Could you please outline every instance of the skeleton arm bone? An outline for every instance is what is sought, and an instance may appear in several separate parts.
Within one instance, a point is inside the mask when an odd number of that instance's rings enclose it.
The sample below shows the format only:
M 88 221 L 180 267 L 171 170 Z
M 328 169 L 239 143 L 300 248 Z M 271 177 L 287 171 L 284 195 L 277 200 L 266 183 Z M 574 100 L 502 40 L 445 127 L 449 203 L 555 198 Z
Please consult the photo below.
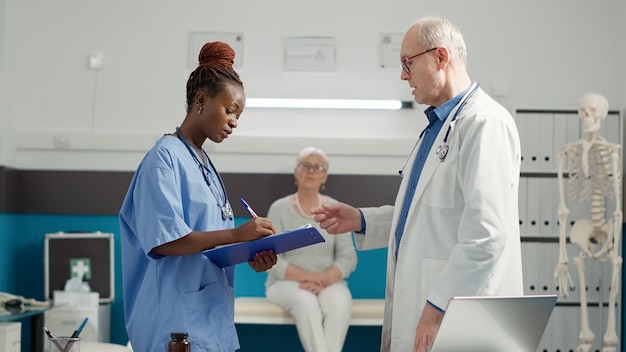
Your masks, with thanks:
M 621 189 L 621 173 L 619 167 L 619 150 L 620 146 L 615 146 L 615 150 L 612 152 L 611 157 L 613 173 L 613 183 L 615 198 L 615 209 L 613 215 L 614 226 L 613 227 L 614 231 L 613 234 L 613 248 L 615 252 L 614 258 L 617 257 L 620 244 L 620 240 L 622 232 L 623 215 L 621 209 L 621 196 L 622 198 Z
M 619 338 L 616 327 L 616 300 L 619 290 L 619 279 L 622 266 L 622 257 L 618 254 L 622 228 L 621 195 L 621 176 L 619 168 L 619 145 L 612 152 L 611 157 L 613 176 L 613 183 L 615 198 L 615 202 L 616 206 L 613 215 L 614 228 L 613 237 L 613 245 L 612 249 L 608 254 L 611 259 L 612 265 L 612 271 L 609 298 L 607 328 L 603 338 L 603 342 L 604 346 L 603 351 L 617 351 L 617 346 L 619 343 Z
M 566 156 L 565 151 L 558 154 L 558 172 L 559 198 L 558 216 L 559 220 L 559 261 L 555 270 L 554 276 L 556 285 L 560 288 L 560 293 L 563 297 L 567 297 L 569 294 L 569 288 L 573 286 L 573 282 L 567 267 L 568 261 L 566 242 L 567 218 L 570 211 L 565 204 L 563 181 L 563 166 Z

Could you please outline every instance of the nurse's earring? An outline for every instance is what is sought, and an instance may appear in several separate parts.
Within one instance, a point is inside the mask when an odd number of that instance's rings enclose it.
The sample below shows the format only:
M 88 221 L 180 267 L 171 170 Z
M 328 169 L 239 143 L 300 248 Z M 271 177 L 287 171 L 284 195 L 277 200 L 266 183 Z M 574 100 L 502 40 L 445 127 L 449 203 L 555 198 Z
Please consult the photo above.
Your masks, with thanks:
M 198 110 L 198 114 L 200 115 L 202 111 L 203 107 L 202 105 L 198 104 L 197 105 L 199 106 Z

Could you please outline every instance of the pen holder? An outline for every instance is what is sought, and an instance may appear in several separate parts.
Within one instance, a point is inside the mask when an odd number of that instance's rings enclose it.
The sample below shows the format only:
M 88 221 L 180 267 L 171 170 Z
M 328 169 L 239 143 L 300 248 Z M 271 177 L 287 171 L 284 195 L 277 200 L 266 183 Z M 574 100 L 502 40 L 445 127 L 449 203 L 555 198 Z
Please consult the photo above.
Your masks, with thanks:
M 72 338 L 74 337 L 48 337 L 48 347 L 47 352 L 80 352 L 80 337 Z

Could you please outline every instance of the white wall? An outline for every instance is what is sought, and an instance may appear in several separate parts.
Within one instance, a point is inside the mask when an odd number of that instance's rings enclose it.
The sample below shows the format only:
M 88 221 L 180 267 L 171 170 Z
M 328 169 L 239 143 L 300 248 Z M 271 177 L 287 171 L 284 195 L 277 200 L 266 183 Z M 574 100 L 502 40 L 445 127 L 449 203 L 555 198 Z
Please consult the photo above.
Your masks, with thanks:
M 626 88 L 624 6 L 621 0 L 578 1 L 558 0 L 509 1 L 505 0 L 443 1 L 389 0 L 366 5 L 362 0 L 321 0 L 310 2 L 281 0 L 222 2 L 191 0 L 171 1 L 73 0 L 0 0 L 6 7 L 0 18 L 4 18 L 4 46 L 0 38 L 0 51 L 6 59 L 0 62 L 3 83 L 0 112 L 1 124 L 0 164 L 27 169 L 132 170 L 159 135 L 173 131 L 185 115 L 185 85 L 188 75 L 188 40 L 190 31 L 241 32 L 244 38 L 243 67 L 238 69 L 249 97 L 391 98 L 412 99 L 406 83 L 399 80 L 400 68 L 381 69 L 379 58 L 380 33 L 403 33 L 415 18 L 429 14 L 447 16 L 461 27 L 468 45 L 470 74 L 490 93 L 494 83 L 507 87 L 508 94 L 496 97 L 507 107 L 575 107 L 580 96 L 590 90 L 606 95 L 614 109 L 626 107 Z M 294 110 L 274 111 L 246 109 L 232 138 L 219 145 L 205 143 L 220 171 L 291 172 L 297 150 L 312 143 L 325 149 L 331 156 L 333 173 L 393 174 L 401 167 L 426 119 L 419 109 L 390 112 L 302 111 Z M 333 36 L 337 43 L 337 69 L 331 73 L 298 73 L 282 71 L 282 41 L 285 36 Z M 96 52 L 104 53 L 104 68 L 99 71 L 89 70 L 86 57 Z
M 615 72 L 618 83 L 617 94 L 619 98 L 618 104 L 613 107 L 625 109 L 623 111 L 626 115 L 626 39 L 626 21 L 624 18 L 624 14 L 626 14 L 626 1 L 618 1 L 617 9 L 613 15 L 616 19 L 617 25 L 617 35 L 619 39 L 614 45 L 619 48 L 619 55 L 617 61 L 618 63 Z
M 0 23 L 0 165 L 6 164 L 8 159 L 8 150 L 13 150 L 12 144 L 8 143 L 8 139 L 13 129 L 8 117 L 7 80 L 5 73 L 5 34 L 5 0 L 0 0 L 0 19 L 4 19 Z

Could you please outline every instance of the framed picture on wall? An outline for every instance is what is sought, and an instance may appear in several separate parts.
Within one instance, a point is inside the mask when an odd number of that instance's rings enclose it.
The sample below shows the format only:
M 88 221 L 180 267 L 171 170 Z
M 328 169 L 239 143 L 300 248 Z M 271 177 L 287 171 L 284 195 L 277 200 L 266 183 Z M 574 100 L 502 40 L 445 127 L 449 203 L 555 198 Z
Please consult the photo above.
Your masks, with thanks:
M 380 33 L 380 62 L 381 68 L 392 68 L 396 69 L 399 68 L 400 58 L 400 52 L 403 35 L 402 33 Z
M 192 31 L 189 36 L 189 46 L 188 65 L 190 69 L 194 70 L 198 65 L 198 56 L 204 44 L 211 42 L 219 41 L 230 45 L 234 49 L 235 53 L 234 67 L 239 68 L 243 67 L 243 34 L 241 33 L 214 32 Z
M 286 37 L 284 40 L 284 71 L 305 71 L 334 72 L 336 69 L 336 45 L 335 38 L 331 37 Z

